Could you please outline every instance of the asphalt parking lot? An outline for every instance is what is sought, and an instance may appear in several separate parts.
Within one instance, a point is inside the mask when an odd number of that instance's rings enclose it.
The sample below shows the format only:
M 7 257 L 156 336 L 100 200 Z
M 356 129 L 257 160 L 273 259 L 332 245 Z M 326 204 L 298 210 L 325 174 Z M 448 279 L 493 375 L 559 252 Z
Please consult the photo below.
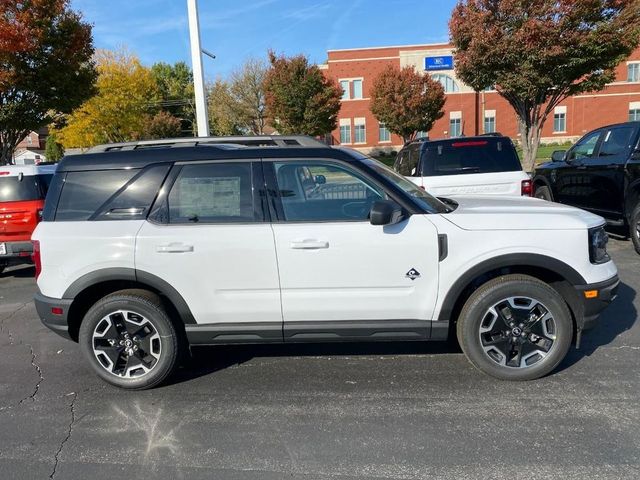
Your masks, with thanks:
M 601 325 L 584 336 L 581 350 L 574 350 L 553 375 L 530 383 L 504 383 L 477 372 L 454 347 L 437 344 L 386 344 L 200 348 L 193 365 L 181 369 L 169 385 L 147 392 L 124 392 L 102 383 L 85 365 L 77 347 L 42 327 L 30 300 L 35 288 L 32 267 L 16 267 L 0 275 L 0 479 L 106 479 L 121 478 L 276 479 L 289 478 L 322 479 L 382 478 L 399 479 L 448 478 L 462 479 L 487 478 L 640 479 L 640 326 L 636 321 L 640 300 L 640 259 L 628 241 L 612 240 L 609 248 L 620 270 L 622 284 L 617 301 L 603 314 Z

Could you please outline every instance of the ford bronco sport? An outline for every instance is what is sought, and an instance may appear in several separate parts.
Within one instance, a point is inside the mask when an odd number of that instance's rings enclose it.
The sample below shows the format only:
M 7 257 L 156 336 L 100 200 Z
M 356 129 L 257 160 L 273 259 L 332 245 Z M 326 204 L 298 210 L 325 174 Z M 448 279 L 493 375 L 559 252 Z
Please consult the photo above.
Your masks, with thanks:
M 614 297 L 618 283 L 616 267 L 607 254 L 602 217 L 574 208 L 525 197 L 461 197 L 439 200 L 381 163 L 354 151 L 330 147 L 306 137 L 261 137 L 170 140 L 101 146 L 86 154 L 63 158 L 52 182 L 41 222 L 33 234 L 39 291 L 34 300 L 42 321 L 54 331 L 77 342 L 92 369 L 106 381 L 123 388 L 139 389 L 157 386 L 174 371 L 179 353 L 192 345 L 350 341 L 444 340 L 456 333 L 465 354 L 476 368 L 503 380 L 531 380 L 551 372 L 564 358 L 574 338 L 595 323 L 599 313 Z

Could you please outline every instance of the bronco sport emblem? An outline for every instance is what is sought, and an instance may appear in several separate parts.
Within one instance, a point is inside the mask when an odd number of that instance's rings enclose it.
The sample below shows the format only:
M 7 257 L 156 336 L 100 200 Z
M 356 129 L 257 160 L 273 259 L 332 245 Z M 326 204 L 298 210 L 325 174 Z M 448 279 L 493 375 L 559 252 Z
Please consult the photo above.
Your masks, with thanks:
M 422 275 L 414 268 L 413 268 L 407 272 L 405 276 L 413 281 L 414 280 L 417 278 L 418 278 Z

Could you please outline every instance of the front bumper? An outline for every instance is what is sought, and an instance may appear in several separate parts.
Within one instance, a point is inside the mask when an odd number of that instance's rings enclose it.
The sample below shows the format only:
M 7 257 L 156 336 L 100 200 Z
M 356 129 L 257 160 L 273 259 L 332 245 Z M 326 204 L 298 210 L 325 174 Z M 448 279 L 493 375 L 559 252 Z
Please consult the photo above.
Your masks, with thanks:
M 67 322 L 69 308 L 73 300 L 71 299 L 58 299 L 44 296 L 39 292 L 34 295 L 34 301 L 37 312 L 43 324 L 54 332 L 67 339 L 72 339 L 69 331 L 68 320 Z M 63 310 L 61 314 L 54 314 L 52 310 L 54 308 Z
M 0 242 L 5 245 L 6 250 L 6 254 L 0 254 L 0 265 L 10 265 L 22 263 L 31 263 L 31 255 L 33 251 L 33 247 L 30 241 L 26 242 L 22 241 L 14 242 Z
M 616 298 L 618 289 L 620 282 L 616 274 L 614 277 L 599 283 L 577 286 L 575 286 L 581 300 L 583 322 L 582 323 L 582 329 L 590 329 L 596 326 L 601 312 Z

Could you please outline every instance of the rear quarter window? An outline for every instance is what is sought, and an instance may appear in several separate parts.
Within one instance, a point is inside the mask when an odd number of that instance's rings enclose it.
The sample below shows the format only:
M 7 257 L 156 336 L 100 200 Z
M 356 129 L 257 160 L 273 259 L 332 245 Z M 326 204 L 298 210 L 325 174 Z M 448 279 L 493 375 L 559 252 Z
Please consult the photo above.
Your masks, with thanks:
M 468 140 L 460 139 L 449 142 L 435 143 L 426 147 L 423 152 L 422 175 L 427 176 L 434 176 L 522 171 L 522 168 L 513 144 L 507 139 Z

